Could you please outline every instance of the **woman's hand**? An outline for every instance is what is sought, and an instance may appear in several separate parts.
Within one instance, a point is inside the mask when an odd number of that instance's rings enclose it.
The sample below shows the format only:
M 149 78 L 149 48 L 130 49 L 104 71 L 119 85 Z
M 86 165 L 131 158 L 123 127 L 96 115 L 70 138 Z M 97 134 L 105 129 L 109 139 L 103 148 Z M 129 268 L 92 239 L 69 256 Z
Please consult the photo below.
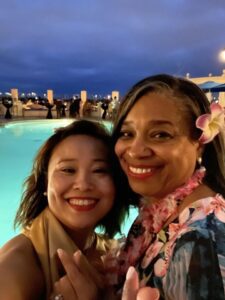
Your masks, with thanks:
M 60 299 L 59 295 L 62 295 L 64 300 L 77 300 L 79 299 L 69 279 L 67 275 L 65 275 L 56 282 L 54 286 L 54 296 L 51 297 L 52 300 L 56 299 L 56 297 L 57 295 L 59 300 Z
M 59 248 L 58 253 L 59 257 L 66 272 L 66 275 L 61 278 L 55 283 L 54 292 L 55 295 L 59 294 L 63 295 L 63 300 L 94 300 L 100 299 L 99 297 L 100 293 L 104 286 L 103 278 L 94 268 L 87 260 L 80 250 L 76 251 L 72 257 Z
M 139 282 L 138 275 L 134 267 L 130 267 L 127 273 L 122 295 L 122 300 L 158 300 L 160 296 L 158 289 L 154 288 L 148 287 L 139 288 Z

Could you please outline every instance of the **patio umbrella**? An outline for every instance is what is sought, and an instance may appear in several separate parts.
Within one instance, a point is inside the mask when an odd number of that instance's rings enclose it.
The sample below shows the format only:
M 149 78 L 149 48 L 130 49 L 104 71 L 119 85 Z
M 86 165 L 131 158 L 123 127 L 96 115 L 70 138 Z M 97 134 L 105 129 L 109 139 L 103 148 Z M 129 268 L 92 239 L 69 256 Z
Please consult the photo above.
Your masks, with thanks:
M 211 92 L 225 92 L 225 82 L 224 84 L 220 84 L 212 88 L 211 87 Z
M 211 91 L 212 93 L 212 89 L 213 89 L 219 86 L 220 85 L 222 84 L 220 83 L 219 83 L 212 81 L 209 81 L 205 82 L 201 84 L 198 85 L 202 90 L 207 91 Z

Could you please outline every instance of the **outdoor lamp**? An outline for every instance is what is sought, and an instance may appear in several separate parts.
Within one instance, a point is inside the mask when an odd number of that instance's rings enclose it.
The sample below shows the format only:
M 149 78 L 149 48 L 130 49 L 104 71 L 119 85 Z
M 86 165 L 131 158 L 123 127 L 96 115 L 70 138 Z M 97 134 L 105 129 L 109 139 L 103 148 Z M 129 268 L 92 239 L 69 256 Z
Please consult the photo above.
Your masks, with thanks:
M 224 49 L 220 51 L 219 56 L 220 61 L 225 62 L 225 47 Z

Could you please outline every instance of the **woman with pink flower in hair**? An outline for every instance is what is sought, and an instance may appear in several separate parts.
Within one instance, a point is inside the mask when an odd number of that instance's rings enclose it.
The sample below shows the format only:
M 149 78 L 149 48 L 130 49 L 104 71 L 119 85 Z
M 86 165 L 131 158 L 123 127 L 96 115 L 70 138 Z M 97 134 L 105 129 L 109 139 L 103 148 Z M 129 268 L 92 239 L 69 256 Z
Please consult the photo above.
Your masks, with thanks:
M 115 151 L 120 161 L 121 167 L 127 176 L 131 189 L 140 196 L 139 215 L 130 230 L 125 245 L 118 253 L 113 271 L 118 275 L 113 283 L 119 292 L 122 288 L 128 271 L 123 299 L 136 299 L 136 294 L 144 287 L 151 287 L 155 295 L 151 299 L 177 299 L 181 300 L 210 299 L 225 299 L 225 161 L 225 153 L 223 135 L 225 129 L 224 124 L 224 109 L 217 103 L 210 104 L 205 95 L 195 84 L 188 80 L 164 74 L 146 78 L 134 85 L 125 97 L 121 105 L 114 128 Z M 136 276 L 136 286 L 134 283 Z
M 140 300 L 166 299 L 171 300 L 216 300 L 225 299 L 225 153 L 223 136 L 224 130 L 224 108 L 216 103 L 210 104 L 201 89 L 192 82 L 186 79 L 163 74 L 148 77 L 135 84 L 128 92 L 121 104 L 114 126 L 113 136 L 115 151 L 132 190 L 135 194 L 132 201 L 136 200 L 139 206 L 139 215 L 132 225 L 125 243 L 117 253 L 108 254 L 105 259 L 108 284 L 113 286 L 114 295 L 105 299 Z M 79 287 L 75 287 L 71 279 L 71 284 L 79 296 Z M 65 287 L 61 286 L 61 292 L 67 291 Z M 70 277 L 73 272 L 70 268 Z

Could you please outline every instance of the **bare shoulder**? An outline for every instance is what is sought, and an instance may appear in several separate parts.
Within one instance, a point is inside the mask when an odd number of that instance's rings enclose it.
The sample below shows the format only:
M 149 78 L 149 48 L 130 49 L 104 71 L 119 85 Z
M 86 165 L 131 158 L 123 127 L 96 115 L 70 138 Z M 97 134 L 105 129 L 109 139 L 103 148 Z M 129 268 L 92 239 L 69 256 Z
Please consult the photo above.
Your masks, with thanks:
M 39 299 L 40 295 L 44 290 L 44 281 L 42 272 L 32 244 L 28 238 L 23 235 L 19 235 L 7 242 L 0 250 L 0 287 L 1 295 L 5 300 L 10 299 L 18 300 L 21 299 Z

